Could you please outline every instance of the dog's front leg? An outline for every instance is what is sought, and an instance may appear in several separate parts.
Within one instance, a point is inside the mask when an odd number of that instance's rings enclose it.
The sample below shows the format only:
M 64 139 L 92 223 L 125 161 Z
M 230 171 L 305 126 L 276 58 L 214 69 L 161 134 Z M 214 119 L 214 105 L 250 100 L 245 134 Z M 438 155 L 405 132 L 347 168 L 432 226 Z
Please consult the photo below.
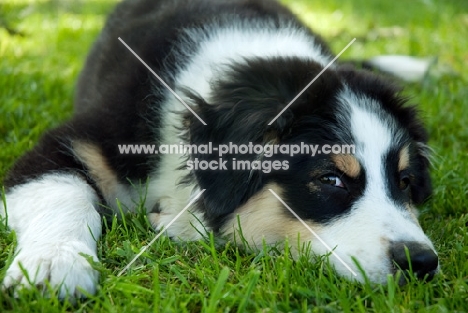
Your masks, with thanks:
M 6 191 L 4 195 L 5 202 L 0 201 L 0 216 L 10 229 L 16 231 L 17 245 L 14 257 L 3 280 L 3 288 L 12 288 L 16 290 L 40 285 L 47 292 L 51 286 L 60 298 L 80 297 L 95 292 L 99 274 L 91 266 L 89 256 L 97 262 L 96 242 L 101 233 L 101 217 L 96 209 L 99 202 L 98 194 L 92 186 L 86 168 L 74 155 L 72 148 L 73 137 L 72 128 L 66 125 L 47 133 L 35 148 L 19 159 L 5 180 Z
M 94 208 L 97 198 L 93 190 L 80 178 L 74 175 L 66 174 L 49 174 L 14 188 L 6 194 L 6 200 L 7 207 L 2 209 L 10 228 L 16 231 L 18 243 L 14 259 L 6 273 L 3 283 L 4 287 L 24 288 L 33 285 L 46 287 L 47 283 L 54 288 L 58 288 L 58 295 L 62 298 L 67 296 L 72 297 L 81 296 L 83 291 L 87 293 L 94 293 L 97 282 L 98 276 L 84 256 L 89 255 L 97 262 L 96 247 L 96 239 L 100 236 L 101 230 L 100 216 Z
M 96 242 L 101 232 L 101 219 L 95 208 L 97 197 L 93 189 L 81 178 L 73 174 L 57 173 L 50 173 L 24 184 L 12 188 L 6 195 L 6 208 L 0 205 L 2 213 L 10 228 L 16 231 L 18 245 L 13 261 L 6 273 L 3 283 L 4 288 L 14 287 L 15 289 L 33 286 L 42 286 L 47 290 L 47 283 L 53 288 L 57 288 L 59 297 L 79 297 L 87 293 L 91 294 L 95 292 L 98 278 L 98 274 L 91 266 L 85 256 L 90 256 L 97 262 L 96 247 Z

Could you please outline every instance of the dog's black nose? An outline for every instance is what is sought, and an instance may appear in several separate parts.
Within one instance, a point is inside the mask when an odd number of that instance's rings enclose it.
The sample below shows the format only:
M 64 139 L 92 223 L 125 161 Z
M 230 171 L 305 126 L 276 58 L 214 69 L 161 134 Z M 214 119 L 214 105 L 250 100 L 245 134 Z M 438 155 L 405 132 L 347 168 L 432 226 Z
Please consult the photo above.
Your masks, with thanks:
M 416 242 L 396 242 L 391 245 L 390 252 L 393 261 L 401 270 L 406 271 L 411 268 L 416 277 L 421 279 L 426 277 L 427 281 L 433 278 L 438 268 L 438 257 L 433 250 L 429 246 Z M 408 250 L 409 259 L 405 251 L 405 246 Z

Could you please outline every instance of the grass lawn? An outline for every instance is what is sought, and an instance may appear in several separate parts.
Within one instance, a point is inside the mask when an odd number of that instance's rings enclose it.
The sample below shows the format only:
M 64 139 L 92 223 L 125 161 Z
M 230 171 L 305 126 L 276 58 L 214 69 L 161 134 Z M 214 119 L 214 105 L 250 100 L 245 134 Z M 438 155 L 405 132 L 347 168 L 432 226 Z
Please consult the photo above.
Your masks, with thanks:
M 374 0 L 330 0 L 326 1 L 284 0 L 299 15 L 330 42 L 334 51 L 339 52 L 353 37 L 358 39 L 341 58 L 361 58 L 384 54 L 407 54 L 417 56 L 437 56 L 441 70 L 420 83 L 407 85 L 406 92 L 415 103 L 419 103 L 429 130 L 434 151 L 432 174 L 434 185 L 434 197 L 421 208 L 421 223 L 439 252 L 442 272 L 430 283 L 413 282 L 402 287 L 396 286 L 391 279 L 386 286 L 361 285 L 338 278 L 328 272 L 326 263 L 312 263 L 303 258 L 295 262 L 285 253 L 270 247 L 256 253 L 249 253 L 230 245 L 215 248 L 212 240 L 182 244 L 177 244 L 163 237 L 144 254 L 125 275 L 117 278 L 117 273 L 155 235 L 144 215 L 130 215 L 122 222 L 112 221 L 107 226 L 107 231 L 98 245 L 100 259 L 101 285 L 97 294 L 75 304 L 59 301 L 56 297 L 43 298 L 34 290 L 24 292 L 16 299 L 0 290 L 0 312 L 60 312 L 67 311 L 90 312 L 106 311 L 115 312 L 381 312 L 468 312 L 468 179 L 468 87 L 468 0 L 422 0 L 404 1 Z M 71 116 L 74 83 L 88 51 L 114 1 L 107 0 L 81 1 L 56 0 L 46 1 L 20 0 L 0 0 L 0 181 L 15 159 L 34 145 L 41 133 Z M 0 222 L 0 281 L 13 254 L 15 238 Z

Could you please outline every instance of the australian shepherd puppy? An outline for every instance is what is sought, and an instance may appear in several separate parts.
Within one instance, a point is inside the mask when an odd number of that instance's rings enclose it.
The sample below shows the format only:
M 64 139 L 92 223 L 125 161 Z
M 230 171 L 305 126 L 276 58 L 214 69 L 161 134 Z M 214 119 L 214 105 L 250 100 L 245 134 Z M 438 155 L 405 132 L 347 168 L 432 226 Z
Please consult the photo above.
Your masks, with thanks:
M 198 240 L 210 231 L 221 238 L 246 243 L 253 247 L 281 242 L 288 238 L 296 257 L 303 247 L 309 247 L 314 257 L 329 254 L 329 261 L 339 275 L 358 280 L 385 283 L 388 276 L 410 268 L 418 278 L 431 278 L 439 269 L 438 257 L 432 244 L 419 225 L 415 206 L 427 199 L 431 190 L 426 132 L 414 107 L 406 105 L 397 87 L 373 73 L 332 62 L 335 57 L 320 37 L 313 33 L 286 8 L 271 0 L 131 0 L 118 5 L 92 49 L 78 83 L 75 114 L 69 121 L 45 134 L 34 149 L 20 158 L 4 180 L 6 205 L 0 207 L 1 215 L 17 236 L 17 250 L 2 283 L 4 287 L 50 284 L 58 288 L 60 297 L 80 296 L 80 289 L 93 294 L 99 276 L 82 254 L 89 255 L 97 261 L 96 240 L 100 237 L 102 214 L 119 212 L 119 207 L 132 212 L 143 195 L 149 219 L 156 229 L 164 229 L 167 235 L 178 240 Z M 167 151 L 168 147 L 184 147 L 183 152 Z

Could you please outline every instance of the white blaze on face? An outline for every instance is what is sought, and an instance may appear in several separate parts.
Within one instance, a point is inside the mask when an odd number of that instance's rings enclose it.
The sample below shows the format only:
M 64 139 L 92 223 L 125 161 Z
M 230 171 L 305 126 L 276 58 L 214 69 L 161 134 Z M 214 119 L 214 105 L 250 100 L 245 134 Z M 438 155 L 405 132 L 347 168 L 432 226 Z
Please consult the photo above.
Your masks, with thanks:
M 347 109 L 343 110 L 350 116 L 345 119 L 349 122 L 356 149 L 356 157 L 359 161 L 365 173 L 366 184 L 362 197 L 355 202 L 348 215 L 339 218 L 326 227 L 321 228 L 319 236 L 330 245 L 341 258 L 357 272 L 359 272 L 352 258 L 356 258 L 371 281 L 385 283 L 387 274 L 392 274 L 392 260 L 390 259 L 389 248 L 390 243 L 396 241 L 416 241 L 432 247 L 431 243 L 404 205 L 395 203 L 391 198 L 388 189 L 388 177 L 386 177 L 385 162 L 386 157 L 393 143 L 397 141 L 402 134 L 398 131 L 395 121 L 383 111 L 376 113 L 379 106 L 375 101 L 366 97 L 353 94 L 348 90 L 344 90 L 339 99 Z M 339 273 L 345 276 L 352 277 L 350 272 L 339 262 L 332 257 L 330 259 Z M 321 252 L 316 243 L 314 252 Z M 364 277 L 357 278 L 362 281 Z

